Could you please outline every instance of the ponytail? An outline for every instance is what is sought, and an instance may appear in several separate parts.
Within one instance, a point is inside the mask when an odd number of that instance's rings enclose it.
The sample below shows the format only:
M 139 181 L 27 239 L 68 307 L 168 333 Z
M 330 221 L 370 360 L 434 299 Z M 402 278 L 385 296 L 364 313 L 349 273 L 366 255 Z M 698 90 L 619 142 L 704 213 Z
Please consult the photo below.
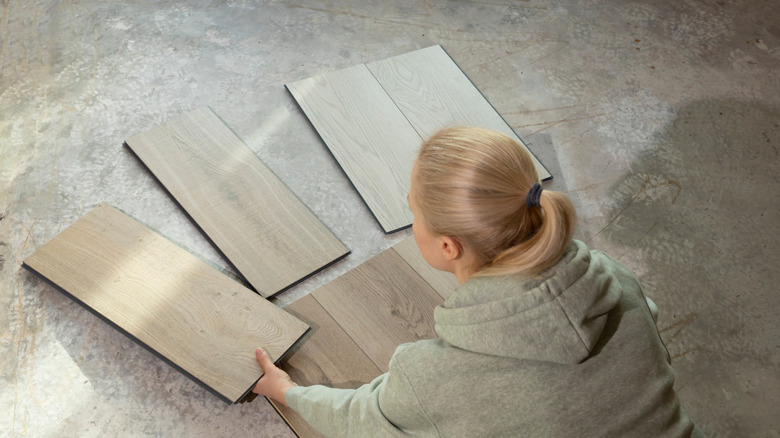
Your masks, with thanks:
M 534 275 L 554 265 L 562 256 L 567 244 L 572 238 L 576 220 L 576 213 L 569 199 L 562 193 L 550 191 L 543 191 L 540 196 L 540 207 L 535 209 L 526 206 L 526 210 L 542 210 L 538 212 L 529 211 L 525 214 L 531 215 L 540 214 L 539 224 L 527 239 L 511 246 L 499 253 L 492 262 L 479 275 L 501 275 L 523 273 Z
M 506 275 L 513 274 L 536 275 L 558 262 L 572 237 L 576 221 L 576 213 L 569 199 L 562 193 L 550 191 L 535 193 L 539 203 L 526 201 L 531 198 L 529 193 L 539 179 L 530 153 L 509 137 L 497 132 L 479 128 L 460 127 L 441 130 L 423 143 L 414 167 L 415 199 L 426 227 L 434 236 L 455 236 L 474 258 L 475 275 Z

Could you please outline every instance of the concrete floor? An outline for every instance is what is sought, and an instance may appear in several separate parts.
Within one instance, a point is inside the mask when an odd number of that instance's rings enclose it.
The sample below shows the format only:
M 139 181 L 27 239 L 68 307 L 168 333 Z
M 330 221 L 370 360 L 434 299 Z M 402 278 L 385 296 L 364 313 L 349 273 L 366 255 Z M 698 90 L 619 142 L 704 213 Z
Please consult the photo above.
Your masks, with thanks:
M 227 405 L 19 266 L 24 258 L 98 203 L 108 201 L 216 265 L 227 266 L 122 145 L 123 139 L 195 107 L 209 105 L 354 253 L 350 257 L 283 294 L 277 302 L 285 306 L 407 236 L 409 231 L 384 235 L 283 86 L 286 82 L 440 43 L 556 176 L 547 188 L 567 191 L 581 215 L 577 237 L 608 252 L 633 268 L 661 309 L 659 327 L 672 355 L 680 398 L 692 417 L 709 436 L 780 437 L 780 322 L 778 307 L 780 236 L 780 3 L 772 0 L 696 1 L 426 1 L 422 2 L 197 0 L 185 1 L 87 1 L 3 0 L 0 31 L 0 386 L 0 435 L 45 437 L 162 436 L 294 436 L 263 399 L 238 407 Z

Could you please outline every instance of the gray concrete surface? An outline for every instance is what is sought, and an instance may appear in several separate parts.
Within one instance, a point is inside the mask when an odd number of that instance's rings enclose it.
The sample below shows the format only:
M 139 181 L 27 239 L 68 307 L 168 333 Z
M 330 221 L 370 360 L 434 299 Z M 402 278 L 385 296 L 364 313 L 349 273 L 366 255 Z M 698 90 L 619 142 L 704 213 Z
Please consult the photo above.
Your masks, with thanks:
M 777 437 L 780 429 L 780 339 L 778 299 L 780 238 L 780 3 L 772 1 L 537 1 L 254 1 L 250 0 L 122 1 L 3 0 L 0 31 L 0 435 L 42 437 L 166 436 L 294 436 L 264 400 L 230 407 L 19 266 L 23 258 L 103 200 L 111 203 L 222 268 L 227 266 L 121 144 L 127 137 L 192 108 L 209 104 L 354 253 L 350 257 L 283 294 L 276 302 L 285 306 L 410 234 L 384 235 L 282 85 L 286 82 L 440 43 L 519 134 L 557 176 L 546 188 L 567 191 L 581 215 L 577 237 L 605 250 L 633 268 L 661 310 L 659 325 L 673 357 L 680 397 L 692 417 L 709 436 Z

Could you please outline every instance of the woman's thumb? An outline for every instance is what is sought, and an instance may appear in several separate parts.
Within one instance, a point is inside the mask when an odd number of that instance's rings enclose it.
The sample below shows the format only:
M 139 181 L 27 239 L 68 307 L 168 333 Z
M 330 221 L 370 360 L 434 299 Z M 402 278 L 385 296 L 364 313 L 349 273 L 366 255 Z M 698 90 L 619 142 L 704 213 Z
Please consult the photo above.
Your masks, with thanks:
M 267 353 L 262 348 L 258 347 L 255 351 L 257 361 L 265 374 L 267 368 L 275 366 L 274 365 Z

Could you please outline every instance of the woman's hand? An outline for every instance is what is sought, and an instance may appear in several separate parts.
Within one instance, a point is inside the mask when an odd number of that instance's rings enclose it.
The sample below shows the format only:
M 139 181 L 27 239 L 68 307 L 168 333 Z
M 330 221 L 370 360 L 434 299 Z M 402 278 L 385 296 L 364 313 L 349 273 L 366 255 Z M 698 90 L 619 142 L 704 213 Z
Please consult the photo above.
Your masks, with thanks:
M 285 399 L 286 394 L 289 389 L 298 385 L 292 381 L 286 372 L 275 366 L 268 354 L 260 347 L 255 350 L 257 360 L 264 373 L 253 390 L 253 392 L 270 398 L 287 406 Z

